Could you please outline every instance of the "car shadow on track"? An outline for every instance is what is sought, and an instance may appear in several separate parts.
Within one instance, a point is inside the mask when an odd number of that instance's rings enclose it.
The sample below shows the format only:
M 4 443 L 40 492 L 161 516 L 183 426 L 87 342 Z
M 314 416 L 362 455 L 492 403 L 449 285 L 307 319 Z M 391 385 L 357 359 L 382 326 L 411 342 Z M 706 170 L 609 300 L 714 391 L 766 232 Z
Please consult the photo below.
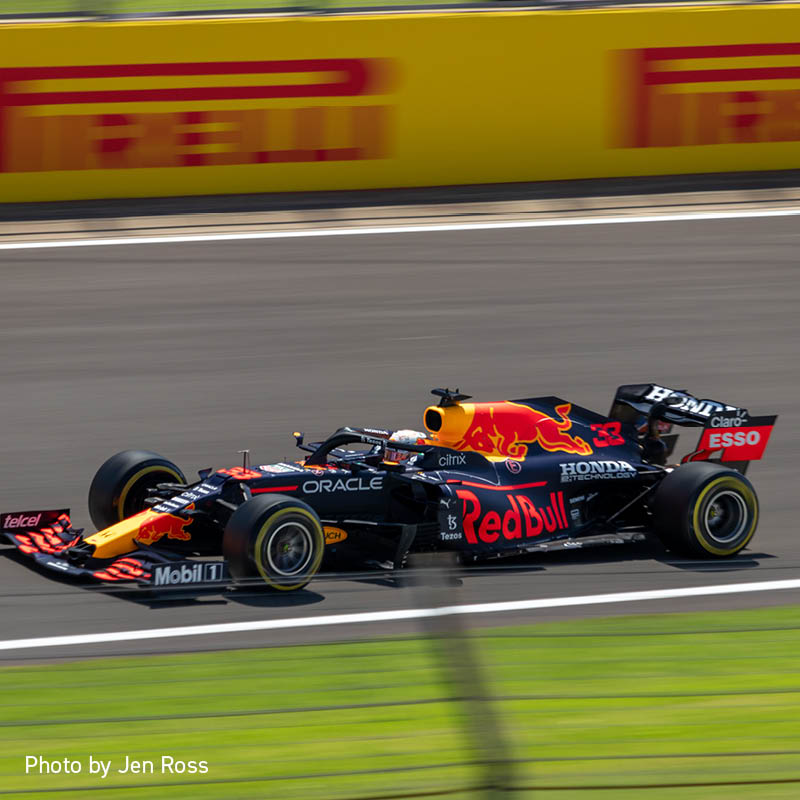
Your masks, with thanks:
M 777 557 L 765 552 L 745 552 L 730 559 L 716 560 L 690 559 L 680 558 L 666 549 L 660 540 L 648 537 L 642 541 L 618 545 L 605 545 L 579 550 L 560 551 L 511 557 L 487 562 L 457 566 L 443 573 L 444 585 L 454 588 L 462 587 L 471 578 L 514 574 L 519 577 L 537 574 L 557 574 L 559 570 L 574 567 L 596 566 L 604 571 L 613 570 L 614 565 L 626 565 L 626 573 L 664 572 L 657 565 L 688 572 L 707 573 L 724 573 L 751 570 L 762 566 L 762 561 Z M 405 589 L 420 584 L 420 574 L 409 568 L 397 571 L 372 569 L 373 570 L 347 571 L 342 570 L 320 573 L 319 578 L 330 584 L 344 586 L 354 583 L 365 586 L 392 589 Z
M 218 606 L 232 603 L 265 608 L 292 608 L 317 604 L 325 599 L 323 595 L 307 589 L 297 592 L 268 592 L 259 581 L 251 587 L 211 587 L 201 589 L 177 586 L 154 589 L 129 585 L 119 586 L 97 583 L 87 583 L 39 566 L 29 558 L 11 547 L 0 548 L 0 555 L 18 564 L 24 569 L 45 579 L 48 585 L 67 587 L 91 594 L 101 594 L 155 609 L 165 608 Z M 35 587 L 31 592 L 36 593 Z
M 486 576 L 512 572 L 519 575 L 541 572 L 548 573 L 571 567 L 595 566 L 605 569 L 611 568 L 615 565 L 626 565 L 626 573 L 633 564 L 635 572 L 649 572 L 657 570 L 659 565 L 683 571 L 703 573 L 718 573 L 751 570 L 762 566 L 763 561 L 778 558 L 770 553 L 745 551 L 729 559 L 692 559 L 682 558 L 671 552 L 656 537 L 648 537 L 642 541 L 622 545 L 605 545 L 584 549 L 554 552 L 512 557 L 489 563 L 477 564 L 465 567 L 461 574 L 465 576 Z
M 658 541 L 647 541 L 640 543 L 628 545 L 624 554 L 610 546 L 587 551 L 577 554 L 564 553 L 552 554 L 552 565 L 583 564 L 605 564 L 639 562 L 644 568 L 655 563 L 683 571 L 705 572 L 733 572 L 758 568 L 763 560 L 776 558 L 776 556 L 761 552 L 749 552 L 741 553 L 731 558 L 721 559 L 692 559 L 684 558 L 669 551 Z
M 740 554 L 731 559 L 717 561 L 687 560 L 678 560 L 666 559 L 662 562 L 679 570 L 709 573 L 733 572 L 757 568 L 761 566 L 763 560 L 776 558 L 778 557 L 767 553 L 752 553 Z
M 764 560 L 773 559 L 777 556 L 762 552 L 745 552 L 731 559 L 717 560 L 694 560 L 678 558 L 664 547 L 659 540 L 649 537 L 644 541 L 620 545 L 605 545 L 583 550 L 574 550 L 513 557 L 492 562 L 467 565 L 448 570 L 445 579 L 450 587 L 458 588 L 471 578 L 514 574 L 520 576 L 542 573 L 557 574 L 559 570 L 577 567 L 595 566 L 606 571 L 624 563 L 627 573 L 635 561 L 634 572 L 646 573 L 656 571 L 659 565 L 686 572 L 707 573 L 725 573 L 745 571 L 759 568 Z M 104 594 L 154 610 L 188 607 L 198 608 L 236 604 L 255 608 L 288 610 L 317 605 L 326 600 L 326 595 L 309 588 L 295 592 L 268 592 L 261 585 L 198 589 L 186 587 L 167 587 L 156 590 L 144 588 L 78 584 L 69 578 L 39 567 L 10 547 L 1 554 L 51 581 L 79 588 L 85 591 Z M 317 579 L 325 582 L 331 594 L 346 590 L 347 583 L 389 589 L 405 589 L 414 585 L 417 579 L 413 570 L 387 571 L 368 569 L 349 572 L 321 572 Z
M 154 591 L 146 589 L 122 589 L 103 587 L 96 590 L 123 600 L 147 607 L 153 610 L 191 607 L 200 608 L 215 606 L 225 606 L 232 603 L 267 609 L 291 609 L 320 603 L 325 600 L 324 596 L 314 591 L 306 590 L 290 593 L 275 593 L 260 589 L 195 589 L 183 588 L 174 590 Z

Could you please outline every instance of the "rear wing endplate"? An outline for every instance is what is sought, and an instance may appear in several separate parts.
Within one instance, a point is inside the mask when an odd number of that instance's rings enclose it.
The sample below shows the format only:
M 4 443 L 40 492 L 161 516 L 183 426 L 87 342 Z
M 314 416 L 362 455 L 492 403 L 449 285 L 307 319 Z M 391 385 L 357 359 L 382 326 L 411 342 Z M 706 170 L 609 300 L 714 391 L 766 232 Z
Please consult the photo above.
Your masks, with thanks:
M 701 435 L 696 450 L 683 458 L 682 463 L 693 461 L 712 461 L 726 464 L 744 473 L 749 463 L 762 458 L 777 419 L 777 415 L 753 417 L 746 412 L 742 413 L 738 412 L 721 412 L 711 416 Z

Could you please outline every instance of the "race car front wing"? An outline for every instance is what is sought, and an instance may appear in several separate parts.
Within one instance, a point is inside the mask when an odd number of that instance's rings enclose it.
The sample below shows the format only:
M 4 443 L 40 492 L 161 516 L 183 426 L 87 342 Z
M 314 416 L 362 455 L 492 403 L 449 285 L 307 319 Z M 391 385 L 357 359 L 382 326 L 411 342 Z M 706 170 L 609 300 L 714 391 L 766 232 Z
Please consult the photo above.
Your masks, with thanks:
M 31 511 L 0 514 L 0 533 L 23 554 L 29 556 L 38 566 L 76 578 L 87 578 L 112 584 L 129 583 L 151 587 L 163 587 L 208 584 L 225 584 L 231 580 L 225 561 L 219 560 L 185 560 L 167 552 L 148 546 L 112 559 L 93 559 L 82 549 L 83 531 L 72 527 L 68 508 L 54 511 Z

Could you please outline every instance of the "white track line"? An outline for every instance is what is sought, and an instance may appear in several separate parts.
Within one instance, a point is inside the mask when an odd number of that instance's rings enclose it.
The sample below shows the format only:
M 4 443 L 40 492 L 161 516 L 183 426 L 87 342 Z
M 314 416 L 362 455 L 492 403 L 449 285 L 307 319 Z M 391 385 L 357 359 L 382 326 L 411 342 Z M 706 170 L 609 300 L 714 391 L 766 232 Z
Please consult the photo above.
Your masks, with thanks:
M 314 616 L 279 620 L 265 620 L 128 631 L 57 636 L 0 641 L 0 650 L 12 650 L 194 636 L 283 629 L 419 619 L 456 614 L 481 614 L 616 603 L 620 603 L 794 589 L 800 589 L 800 579 L 744 583 L 579 596 L 450 606 L 446 607 Z
M 800 207 L 790 209 L 752 210 L 623 216 L 539 219 L 504 222 L 491 222 L 343 228 L 319 228 L 296 230 L 161 236 L 153 236 L 87 239 L 78 239 L 0 243 L 0 250 L 17 250 L 148 244 L 166 244 L 327 237 L 343 236 L 496 230 L 638 223 L 720 220 L 781 217 L 800 215 Z

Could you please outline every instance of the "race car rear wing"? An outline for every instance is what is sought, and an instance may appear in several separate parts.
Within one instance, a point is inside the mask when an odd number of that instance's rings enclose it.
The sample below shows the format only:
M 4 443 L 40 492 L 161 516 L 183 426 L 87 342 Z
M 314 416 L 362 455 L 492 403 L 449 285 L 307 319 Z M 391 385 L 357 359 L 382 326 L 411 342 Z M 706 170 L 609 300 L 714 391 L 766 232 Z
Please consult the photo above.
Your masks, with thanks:
M 682 459 L 681 463 L 703 460 L 725 463 L 743 473 L 751 462 L 762 458 L 777 416 L 752 417 L 746 409 L 712 400 L 696 398 L 684 390 L 675 390 L 656 384 L 638 384 L 618 386 L 609 415 L 610 418 L 633 424 L 642 436 L 645 447 L 650 446 L 651 453 L 659 450 L 652 445 L 660 440 L 664 456 L 672 455 L 678 436 L 670 433 L 673 424 L 688 427 L 704 427 L 696 448 Z
M 745 409 L 708 399 L 698 399 L 684 390 L 675 390 L 652 383 L 649 384 L 625 385 L 618 387 L 609 415 L 610 418 L 633 423 L 643 415 L 651 419 L 656 418 L 667 422 L 685 426 L 704 426 L 712 415 L 722 412 L 740 412 L 747 413 Z

